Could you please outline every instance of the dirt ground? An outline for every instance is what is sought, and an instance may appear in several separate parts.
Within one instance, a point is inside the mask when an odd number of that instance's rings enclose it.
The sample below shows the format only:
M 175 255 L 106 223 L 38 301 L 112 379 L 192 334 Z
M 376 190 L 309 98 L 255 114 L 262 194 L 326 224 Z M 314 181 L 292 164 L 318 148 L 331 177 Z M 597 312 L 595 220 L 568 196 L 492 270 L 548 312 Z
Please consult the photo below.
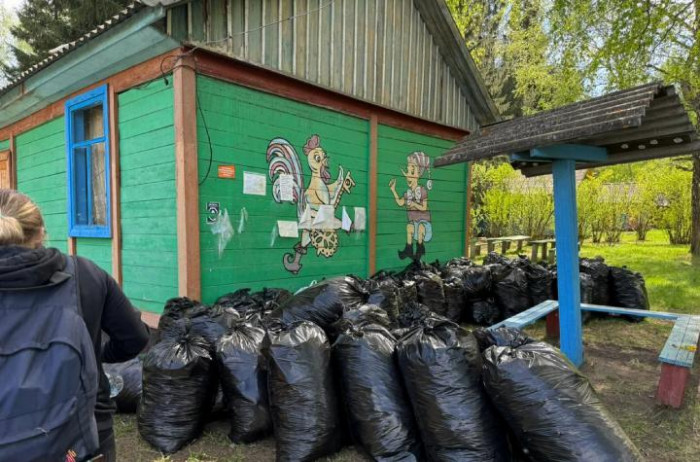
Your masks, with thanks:
M 586 362 L 582 369 L 588 376 L 605 404 L 649 462 L 696 462 L 700 453 L 700 395 L 698 385 L 700 371 L 697 362 L 682 410 L 674 410 L 655 404 L 654 396 L 660 371 L 657 357 L 671 329 L 671 323 L 649 320 L 636 324 L 611 319 L 590 321 L 584 328 Z M 136 462 L 167 461 L 209 462 L 214 461 L 234 462 L 243 461 L 274 461 L 275 451 L 273 438 L 249 445 L 232 445 L 227 438 L 227 424 L 221 421 L 210 424 L 201 438 L 176 454 L 165 458 L 139 438 L 134 416 L 115 416 L 115 427 L 119 460 Z M 367 460 L 351 448 L 347 448 L 326 461 L 345 462 Z M 543 338 L 544 325 L 540 323 L 527 331 L 534 337 Z

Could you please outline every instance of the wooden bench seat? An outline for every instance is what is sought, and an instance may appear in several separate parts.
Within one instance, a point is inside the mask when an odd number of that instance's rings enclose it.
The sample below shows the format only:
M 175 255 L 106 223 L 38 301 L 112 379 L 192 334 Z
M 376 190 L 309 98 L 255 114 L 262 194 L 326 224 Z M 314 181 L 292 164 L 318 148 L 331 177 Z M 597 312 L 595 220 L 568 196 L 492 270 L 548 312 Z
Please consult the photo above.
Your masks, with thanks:
M 623 308 L 589 304 L 581 304 L 581 309 L 586 311 L 599 312 L 621 315 L 645 317 L 673 321 L 674 325 L 670 334 L 659 356 L 661 364 L 661 373 L 656 396 L 660 403 L 677 408 L 681 406 L 683 398 L 700 340 L 700 316 L 681 315 L 673 313 Z M 551 338 L 558 338 L 559 329 L 558 316 L 559 302 L 552 300 L 548 300 L 489 327 L 489 329 L 495 329 L 499 327 L 509 327 L 521 329 L 547 316 L 547 336 Z
M 700 316 L 679 316 L 665 345 L 659 356 L 659 360 L 662 364 L 661 375 L 657 392 L 657 401 L 675 407 L 680 407 L 690 375 L 700 339 Z

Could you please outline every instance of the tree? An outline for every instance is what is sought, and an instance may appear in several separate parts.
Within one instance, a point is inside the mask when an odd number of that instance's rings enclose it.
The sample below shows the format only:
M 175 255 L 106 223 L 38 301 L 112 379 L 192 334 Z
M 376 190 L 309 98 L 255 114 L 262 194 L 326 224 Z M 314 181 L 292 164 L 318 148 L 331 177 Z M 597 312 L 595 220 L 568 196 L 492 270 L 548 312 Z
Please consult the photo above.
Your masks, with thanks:
M 546 0 L 447 0 L 455 21 L 465 40 L 466 45 L 475 61 L 502 116 L 507 119 L 557 107 L 578 100 L 584 95 L 583 78 L 576 65 L 577 57 L 551 40 L 545 25 L 547 21 Z
M 6 62 L 1 63 L 3 73 L 9 78 L 13 78 L 48 56 L 52 49 L 75 40 L 97 26 L 132 2 L 132 0 L 26 0 L 18 13 L 18 23 L 9 29 L 16 42 L 11 46 L 14 62 Z
M 581 68 L 589 81 L 605 90 L 622 89 L 654 79 L 659 79 L 678 84 L 692 118 L 696 123 L 700 117 L 700 0 L 619 0 L 613 1 L 555 0 L 550 17 L 554 40 L 571 48 L 571 53 L 581 58 Z M 690 237 L 691 253 L 700 257 L 700 153 L 688 153 L 692 156 L 693 172 L 691 185 L 692 209 L 692 231 Z

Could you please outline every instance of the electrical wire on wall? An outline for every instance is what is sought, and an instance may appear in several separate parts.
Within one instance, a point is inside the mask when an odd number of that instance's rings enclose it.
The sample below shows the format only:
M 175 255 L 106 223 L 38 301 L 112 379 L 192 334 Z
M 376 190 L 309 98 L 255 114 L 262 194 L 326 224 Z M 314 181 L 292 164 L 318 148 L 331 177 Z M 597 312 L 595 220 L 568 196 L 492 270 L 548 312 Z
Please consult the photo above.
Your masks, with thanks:
M 272 26 L 317 12 L 331 5 L 336 0 L 331 0 L 315 9 L 310 10 L 275 21 L 270 23 L 264 24 L 259 27 L 246 30 L 229 35 L 219 40 L 196 44 L 186 52 L 172 56 L 166 56 L 161 60 L 160 67 L 161 75 L 166 85 L 169 85 L 168 74 L 180 67 L 186 67 L 193 70 L 196 74 L 197 71 L 196 66 L 182 63 L 182 59 L 193 54 L 199 48 L 225 42 L 230 40 L 235 36 L 245 35 Z M 197 183 L 201 186 L 209 178 L 213 161 L 213 146 L 208 126 L 200 102 L 199 95 L 196 95 L 196 100 L 197 110 L 200 116 L 207 138 L 207 142 L 209 150 L 209 157 L 206 172 L 203 178 Z M 169 69 L 165 69 L 165 65 L 168 60 L 174 60 L 174 64 Z

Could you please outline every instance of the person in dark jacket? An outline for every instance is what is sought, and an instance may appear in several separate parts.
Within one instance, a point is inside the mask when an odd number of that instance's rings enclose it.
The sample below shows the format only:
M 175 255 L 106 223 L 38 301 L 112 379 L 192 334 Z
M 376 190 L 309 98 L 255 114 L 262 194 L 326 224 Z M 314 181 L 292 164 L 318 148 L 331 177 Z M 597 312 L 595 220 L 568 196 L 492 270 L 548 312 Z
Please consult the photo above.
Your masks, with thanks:
M 115 407 L 110 398 L 110 384 L 102 368 L 102 362 L 110 363 L 127 361 L 140 353 L 149 341 L 149 328 L 140 320 L 140 314 L 132 305 L 113 278 L 94 263 L 84 258 L 77 257 L 77 278 L 83 317 L 93 343 L 100 380 L 95 415 L 99 434 L 100 450 L 106 462 L 116 461 L 116 450 L 112 422 Z M 56 248 L 44 248 L 45 231 L 43 218 L 39 209 L 27 196 L 12 190 L 0 189 L 0 288 L 22 288 L 42 286 L 58 271 L 62 271 L 66 266 L 67 257 Z M 104 344 L 102 340 L 103 332 L 109 337 Z

